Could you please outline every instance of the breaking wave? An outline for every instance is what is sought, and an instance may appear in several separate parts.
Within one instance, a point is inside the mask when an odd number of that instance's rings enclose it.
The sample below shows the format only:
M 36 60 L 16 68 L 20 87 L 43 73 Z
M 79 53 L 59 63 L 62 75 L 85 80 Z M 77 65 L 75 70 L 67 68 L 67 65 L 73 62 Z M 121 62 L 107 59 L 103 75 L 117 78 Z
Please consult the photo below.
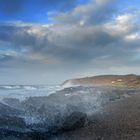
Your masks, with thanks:
M 2 101 L 0 103 L 0 128 L 4 129 L 5 132 L 10 130 L 11 136 L 13 131 L 17 133 L 17 135 L 22 137 L 23 133 L 27 134 L 25 140 L 29 138 L 30 136 L 38 134 L 45 134 L 45 137 L 52 134 L 56 134 L 57 132 L 61 132 L 76 129 L 79 127 L 84 127 L 88 123 L 92 121 L 92 116 L 101 111 L 103 106 L 108 103 L 114 101 L 129 97 L 133 93 L 139 92 L 140 90 L 122 89 L 115 89 L 96 87 L 84 87 L 80 86 L 76 87 L 65 88 L 58 86 L 5 86 L 3 90 L 1 89 L 0 96 L 2 97 Z M 3 93 L 2 91 L 7 91 Z M 11 90 L 8 89 L 11 88 Z

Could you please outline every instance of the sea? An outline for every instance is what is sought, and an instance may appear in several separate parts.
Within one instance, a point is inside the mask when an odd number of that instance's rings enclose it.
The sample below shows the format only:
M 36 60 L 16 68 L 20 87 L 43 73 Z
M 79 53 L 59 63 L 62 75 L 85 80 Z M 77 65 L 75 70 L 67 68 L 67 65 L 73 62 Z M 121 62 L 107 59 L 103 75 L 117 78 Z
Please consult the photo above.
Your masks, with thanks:
M 23 100 L 29 97 L 33 97 L 48 96 L 51 94 L 56 92 L 57 91 L 62 89 L 62 87 L 58 85 L 0 85 L 0 100 L 2 100 L 4 98 L 15 98 L 21 100 Z

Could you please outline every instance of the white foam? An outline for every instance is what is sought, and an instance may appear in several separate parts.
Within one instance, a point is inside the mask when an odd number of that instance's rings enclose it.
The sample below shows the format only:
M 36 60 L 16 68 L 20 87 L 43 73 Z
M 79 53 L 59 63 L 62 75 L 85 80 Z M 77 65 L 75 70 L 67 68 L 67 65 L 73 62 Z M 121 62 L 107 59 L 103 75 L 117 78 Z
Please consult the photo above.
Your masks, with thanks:
M 55 91 L 60 90 L 60 86 L 54 86 L 56 85 L 52 86 L 54 85 L 48 86 L 44 85 L 42 86 L 36 85 L 38 86 L 34 85 L 32 86 L 28 85 L 24 86 L 20 85 L 22 86 L 14 85 L 16 86 L 12 85 L 13 86 L 9 85 L 10 86 L 6 85 L 4 86 L 0 86 L 0 99 L 7 98 L 16 98 L 20 100 L 24 100 L 25 98 L 32 97 L 43 96 L 47 96 L 51 94 L 57 92 Z
M 61 86 L 62 89 L 67 88 L 80 86 L 77 84 L 75 84 L 70 80 L 68 81 Z
M 17 85 L 12 86 L 14 85 L 3 85 L 5 86 L 0 86 L 0 88 L 5 89 L 19 89 L 21 87 Z
M 36 90 L 37 88 L 33 86 L 24 86 L 23 88 L 26 90 Z

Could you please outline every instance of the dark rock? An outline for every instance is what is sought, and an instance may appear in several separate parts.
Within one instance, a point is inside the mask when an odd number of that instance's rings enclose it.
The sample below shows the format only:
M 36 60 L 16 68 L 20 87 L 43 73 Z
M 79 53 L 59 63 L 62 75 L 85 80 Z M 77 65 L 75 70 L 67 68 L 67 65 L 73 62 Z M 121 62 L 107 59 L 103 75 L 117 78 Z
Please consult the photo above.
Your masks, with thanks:
M 0 103 L 0 115 L 1 115 L 13 116 L 11 115 L 15 116 L 21 114 L 21 111 L 12 107 L 9 106 L 2 103 Z
M 19 99 L 13 98 L 5 98 L 4 97 L 3 102 L 11 107 L 19 109 L 22 109 L 22 107 Z
M 85 113 L 79 112 L 74 112 L 68 116 L 65 120 L 63 124 L 62 129 L 66 131 L 70 130 L 74 130 L 81 127 L 85 126 L 86 123 L 88 119 L 87 120 L 87 115 Z
M 10 130 L 16 130 L 21 131 L 26 129 L 26 125 L 23 119 L 18 117 L 3 116 L 0 116 L 0 127 L 3 128 Z

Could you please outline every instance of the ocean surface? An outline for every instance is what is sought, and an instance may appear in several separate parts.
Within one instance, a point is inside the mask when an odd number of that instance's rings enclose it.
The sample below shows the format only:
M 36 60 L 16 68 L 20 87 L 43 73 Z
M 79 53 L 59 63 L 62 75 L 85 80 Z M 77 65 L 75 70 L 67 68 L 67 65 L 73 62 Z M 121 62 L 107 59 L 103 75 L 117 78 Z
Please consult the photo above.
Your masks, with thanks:
M 51 94 L 56 92 L 57 91 L 62 89 L 62 87 L 58 85 L 0 85 L 0 100 L 4 98 L 16 98 L 22 100 L 23 100 L 29 97 L 34 97 L 47 96 Z

